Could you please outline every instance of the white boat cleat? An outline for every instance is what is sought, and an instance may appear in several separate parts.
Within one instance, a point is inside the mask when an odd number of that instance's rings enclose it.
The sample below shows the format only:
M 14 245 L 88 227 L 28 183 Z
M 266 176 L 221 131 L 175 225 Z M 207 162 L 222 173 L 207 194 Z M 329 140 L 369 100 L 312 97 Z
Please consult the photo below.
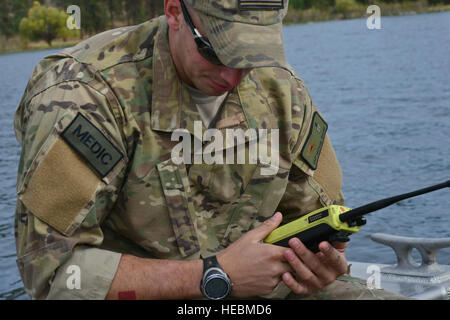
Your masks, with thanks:
M 383 289 L 412 298 L 422 300 L 450 300 L 450 265 L 440 265 L 437 260 L 437 256 L 440 249 L 446 248 L 450 248 L 450 238 L 413 238 L 377 233 L 370 236 L 372 240 L 392 248 L 396 254 L 397 258 L 397 265 L 392 265 L 349 261 L 350 266 L 350 275 L 362 279 L 366 279 L 368 286 L 375 289 Z M 412 254 L 412 249 L 417 249 L 421 256 L 423 262 L 419 263 L 414 261 Z

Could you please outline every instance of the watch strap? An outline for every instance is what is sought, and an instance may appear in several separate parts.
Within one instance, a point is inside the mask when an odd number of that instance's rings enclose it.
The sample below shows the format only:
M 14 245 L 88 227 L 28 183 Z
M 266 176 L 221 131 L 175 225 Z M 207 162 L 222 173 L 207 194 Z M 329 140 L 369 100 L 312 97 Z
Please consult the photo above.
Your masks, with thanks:
M 222 270 L 223 270 L 220 265 L 218 261 L 216 256 L 214 255 L 203 259 L 203 272 L 205 273 L 208 269 L 213 267 L 218 268 Z
M 225 299 L 231 292 L 233 286 L 231 280 L 221 267 L 218 261 L 216 256 L 212 256 L 207 258 L 203 258 L 203 277 L 200 284 L 200 289 L 202 293 L 206 298 L 214 300 L 218 300 Z M 208 294 L 206 288 L 207 283 L 214 278 L 220 278 L 227 283 L 228 288 L 227 292 L 224 296 L 218 297 L 213 297 Z

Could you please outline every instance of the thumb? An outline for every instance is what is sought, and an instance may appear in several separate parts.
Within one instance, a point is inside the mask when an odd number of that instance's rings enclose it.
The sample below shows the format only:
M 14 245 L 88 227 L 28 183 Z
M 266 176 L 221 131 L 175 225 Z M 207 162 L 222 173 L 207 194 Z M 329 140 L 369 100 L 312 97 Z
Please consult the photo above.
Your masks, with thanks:
M 266 220 L 259 226 L 253 230 L 251 231 L 253 240 L 259 241 L 264 239 L 265 238 L 275 229 L 279 226 L 282 220 L 282 215 L 280 212 L 276 212 L 271 218 Z

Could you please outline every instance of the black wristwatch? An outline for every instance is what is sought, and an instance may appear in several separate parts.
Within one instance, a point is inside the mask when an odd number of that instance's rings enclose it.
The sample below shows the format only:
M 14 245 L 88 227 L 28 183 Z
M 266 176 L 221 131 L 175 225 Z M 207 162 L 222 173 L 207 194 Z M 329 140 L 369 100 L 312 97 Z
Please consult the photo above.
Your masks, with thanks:
M 203 271 L 203 278 L 200 285 L 201 291 L 206 298 L 212 300 L 220 300 L 224 299 L 228 297 L 232 290 L 232 284 L 230 279 L 226 273 L 222 269 L 217 260 L 216 256 L 211 256 L 211 257 L 203 259 L 204 270 Z

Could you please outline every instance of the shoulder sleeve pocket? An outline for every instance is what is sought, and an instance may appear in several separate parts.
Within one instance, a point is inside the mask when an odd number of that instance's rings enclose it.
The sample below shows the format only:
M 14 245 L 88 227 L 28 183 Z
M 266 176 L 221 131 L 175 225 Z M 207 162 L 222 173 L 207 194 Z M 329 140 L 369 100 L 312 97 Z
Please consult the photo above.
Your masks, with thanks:
M 328 128 L 328 125 L 318 111 L 316 107 L 306 108 L 304 119 L 297 143 L 294 149 L 294 158 L 293 163 L 307 175 L 312 176 L 317 168 L 327 132 Z
M 94 204 L 95 195 L 100 190 L 124 167 L 125 159 L 112 154 L 111 147 L 105 145 L 105 140 L 101 140 L 95 131 L 99 130 L 87 119 L 80 125 L 78 121 L 80 113 L 69 123 L 68 116 L 59 121 L 34 159 L 27 173 L 19 192 L 19 198 L 26 207 L 38 218 L 65 236 L 71 236 L 82 222 Z M 69 140 L 65 135 L 69 129 L 76 133 Z M 103 149 L 103 157 L 95 157 Z M 111 164 L 107 166 L 103 164 L 107 162 Z M 114 149 L 115 153 L 120 152 Z M 104 154 L 108 154 L 107 158 Z
M 339 204 L 343 202 L 343 198 L 341 190 L 342 184 L 342 172 L 337 158 L 327 133 L 328 125 L 313 105 L 310 115 L 306 117 L 307 121 L 304 124 L 295 150 L 293 164 L 310 177 L 309 181 L 312 188 L 316 190 L 324 204 L 328 205 L 333 204 Z
M 326 202 L 329 204 L 336 204 L 343 205 L 343 197 L 341 189 L 342 187 L 342 171 L 335 153 L 327 134 L 324 140 L 324 142 L 318 162 L 317 168 L 314 173 L 313 180 L 319 184 L 326 196 Z

